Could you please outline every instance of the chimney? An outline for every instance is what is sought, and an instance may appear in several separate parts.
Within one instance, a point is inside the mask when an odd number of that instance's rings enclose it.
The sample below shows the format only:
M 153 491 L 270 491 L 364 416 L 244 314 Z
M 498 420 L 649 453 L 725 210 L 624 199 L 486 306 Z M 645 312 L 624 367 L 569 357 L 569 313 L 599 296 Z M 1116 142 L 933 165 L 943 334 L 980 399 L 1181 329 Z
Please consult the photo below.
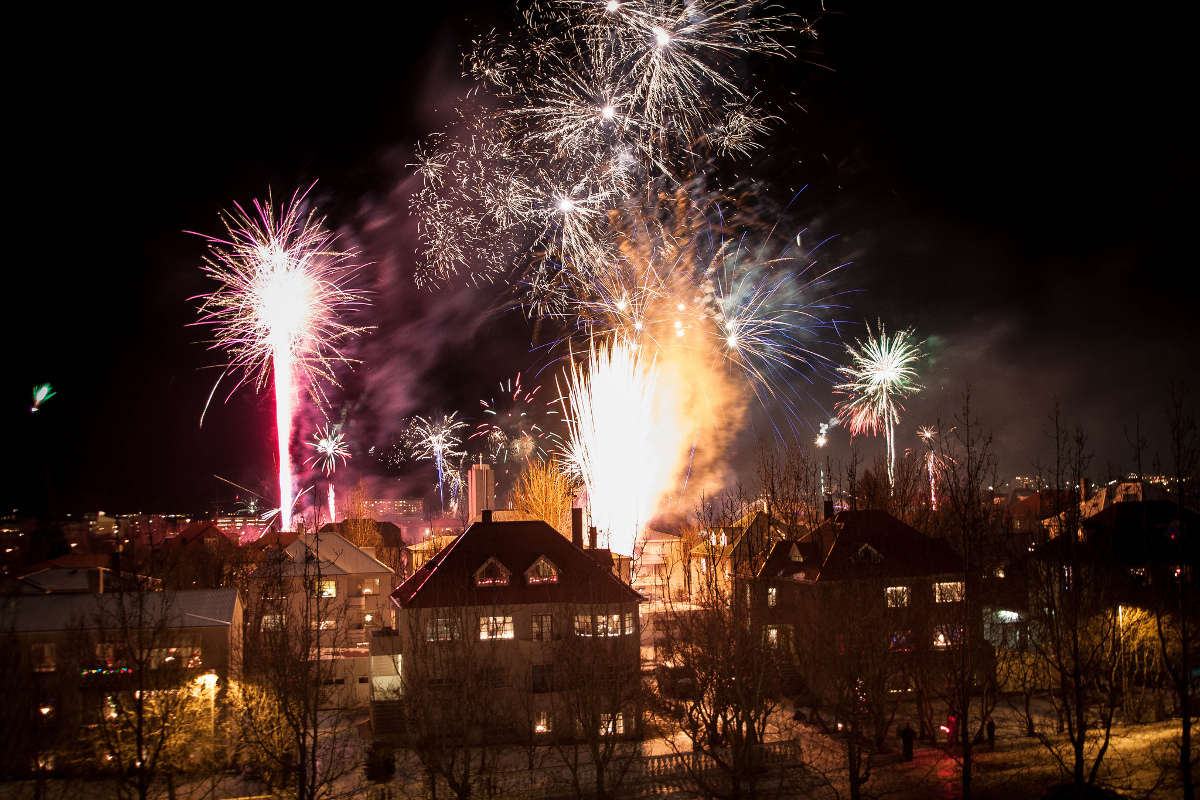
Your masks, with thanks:
M 481 511 L 482 519 L 482 523 L 492 523 L 492 509 L 484 509 Z
M 597 548 L 597 529 L 594 525 L 589 528 L 589 546 L 592 550 Z
M 571 513 L 571 522 L 572 542 L 581 549 L 583 548 L 583 508 L 572 508 Z
M 823 505 L 823 519 L 827 521 L 833 519 L 835 511 L 834 501 L 830 498 L 825 498 Z

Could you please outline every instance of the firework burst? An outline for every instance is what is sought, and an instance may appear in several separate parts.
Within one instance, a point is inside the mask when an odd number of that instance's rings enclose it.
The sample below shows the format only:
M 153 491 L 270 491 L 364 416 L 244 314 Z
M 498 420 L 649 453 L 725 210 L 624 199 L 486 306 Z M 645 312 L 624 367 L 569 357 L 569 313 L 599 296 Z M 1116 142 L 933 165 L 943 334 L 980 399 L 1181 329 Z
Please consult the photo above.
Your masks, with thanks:
M 881 322 L 878 337 L 874 336 L 868 324 L 866 341 L 847 348 L 852 364 L 838 369 L 848 380 L 836 386 L 835 391 L 846 394 L 847 398 L 836 406 L 841 422 L 849 427 L 851 435 L 867 434 L 876 435 L 881 428 L 886 436 L 889 486 L 893 485 L 895 452 L 894 429 L 899 420 L 900 402 L 923 387 L 916 383 L 915 363 L 922 355 L 920 344 L 912 341 L 913 331 L 907 328 L 889 338 Z
M 341 318 L 347 310 L 362 303 L 362 294 L 343 285 L 356 269 L 349 263 L 354 254 L 334 248 L 335 239 L 312 210 L 305 211 L 306 193 L 297 193 L 278 211 L 270 199 L 254 203 L 250 212 L 235 204 L 233 212 L 221 214 L 227 233 L 225 238 L 206 236 L 210 250 L 203 269 L 222 287 L 203 298 L 200 323 L 215 327 L 214 347 L 223 350 L 230 358 L 225 372 L 239 373 L 238 385 L 250 381 L 258 391 L 272 378 L 275 397 L 279 471 L 280 522 L 284 530 L 290 529 L 294 490 L 289 446 L 299 385 L 323 402 L 320 380 L 334 381 L 333 364 L 346 360 L 336 345 L 341 339 L 364 330 L 346 324 Z
M 33 387 L 32 394 L 33 401 L 30 409 L 31 413 L 38 411 L 44 403 L 56 395 L 49 383 L 45 383 Z
M 351 455 L 344 438 L 344 434 L 339 431 L 335 425 L 332 429 L 328 425 L 313 435 L 310 444 L 317 452 L 307 463 L 311 466 L 319 463 L 328 480 L 328 502 L 330 521 L 336 521 L 335 490 L 332 475 L 338 465 L 339 459 L 343 466 Z
M 515 379 L 500 382 L 499 389 L 501 393 L 498 397 L 480 401 L 485 417 L 468 439 L 485 445 L 491 459 L 498 464 L 506 464 L 511 460 L 526 464 L 534 455 L 547 459 L 550 455 L 546 448 L 561 441 L 559 434 L 552 429 L 553 421 L 559 417 L 558 411 L 549 407 L 558 403 L 558 399 L 547 401 L 541 394 L 540 384 L 531 390 L 522 386 L 522 377 L 519 373 Z
M 443 512 L 446 510 L 445 489 L 447 482 L 447 464 L 466 454 L 458 448 L 463 443 L 459 432 L 467 427 L 466 422 L 458 419 L 456 412 L 438 419 L 434 418 L 415 417 L 409 429 L 408 437 L 412 444 L 414 457 L 418 459 L 433 460 L 437 469 L 439 496 Z M 451 485 L 452 501 L 457 498 L 457 485 Z

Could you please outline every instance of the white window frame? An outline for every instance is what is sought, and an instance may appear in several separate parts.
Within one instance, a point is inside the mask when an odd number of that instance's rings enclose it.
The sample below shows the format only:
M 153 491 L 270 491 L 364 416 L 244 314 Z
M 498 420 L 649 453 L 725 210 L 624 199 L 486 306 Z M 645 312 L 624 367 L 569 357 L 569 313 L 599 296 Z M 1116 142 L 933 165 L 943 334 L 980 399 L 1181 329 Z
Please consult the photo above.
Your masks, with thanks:
M 514 620 L 512 615 L 495 615 L 493 616 L 479 616 L 479 640 L 514 639 Z
M 615 715 L 604 713 L 600 714 L 600 721 L 599 732 L 601 736 L 619 735 L 624 735 L 625 731 L 624 718 L 624 714 L 619 712 Z

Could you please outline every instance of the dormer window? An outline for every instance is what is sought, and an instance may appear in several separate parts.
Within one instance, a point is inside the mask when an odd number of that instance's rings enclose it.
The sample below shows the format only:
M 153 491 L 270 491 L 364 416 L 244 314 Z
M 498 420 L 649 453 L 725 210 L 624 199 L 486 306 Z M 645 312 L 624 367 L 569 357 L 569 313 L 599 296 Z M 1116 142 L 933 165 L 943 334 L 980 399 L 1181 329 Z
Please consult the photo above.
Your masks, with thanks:
M 789 553 L 790 560 L 794 562 L 803 562 L 803 558 L 796 544 L 792 544 Z
M 883 559 L 882 555 L 876 550 L 868 544 L 863 544 L 856 553 L 856 560 L 863 563 L 880 563 Z
M 504 586 L 508 585 L 511 572 L 492 556 L 477 570 L 474 577 L 476 586 Z
M 540 556 L 534 563 L 524 574 L 528 585 L 549 584 L 554 584 L 558 582 L 558 570 L 550 560 L 544 556 Z

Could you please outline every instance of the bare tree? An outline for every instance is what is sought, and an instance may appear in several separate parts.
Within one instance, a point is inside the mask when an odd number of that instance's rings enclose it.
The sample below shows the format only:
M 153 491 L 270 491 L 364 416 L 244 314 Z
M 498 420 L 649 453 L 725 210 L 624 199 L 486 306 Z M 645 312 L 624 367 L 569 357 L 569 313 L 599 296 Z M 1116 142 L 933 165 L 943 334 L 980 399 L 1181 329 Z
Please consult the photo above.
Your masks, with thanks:
M 360 480 L 351 491 L 343 509 L 345 517 L 339 528 L 340 535 L 356 547 L 374 547 L 380 544 L 380 536 L 377 523 L 371 517 L 370 505 L 368 501 L 366 483 Z
M 546 461 L 536 458 L 529 461 L 521 473 L 510 495 L 512 508 L 533 518 L 543 520 L 567 537 L 571 535 L 571 510 L 577 488 L 558 462 L 553 459 Z

